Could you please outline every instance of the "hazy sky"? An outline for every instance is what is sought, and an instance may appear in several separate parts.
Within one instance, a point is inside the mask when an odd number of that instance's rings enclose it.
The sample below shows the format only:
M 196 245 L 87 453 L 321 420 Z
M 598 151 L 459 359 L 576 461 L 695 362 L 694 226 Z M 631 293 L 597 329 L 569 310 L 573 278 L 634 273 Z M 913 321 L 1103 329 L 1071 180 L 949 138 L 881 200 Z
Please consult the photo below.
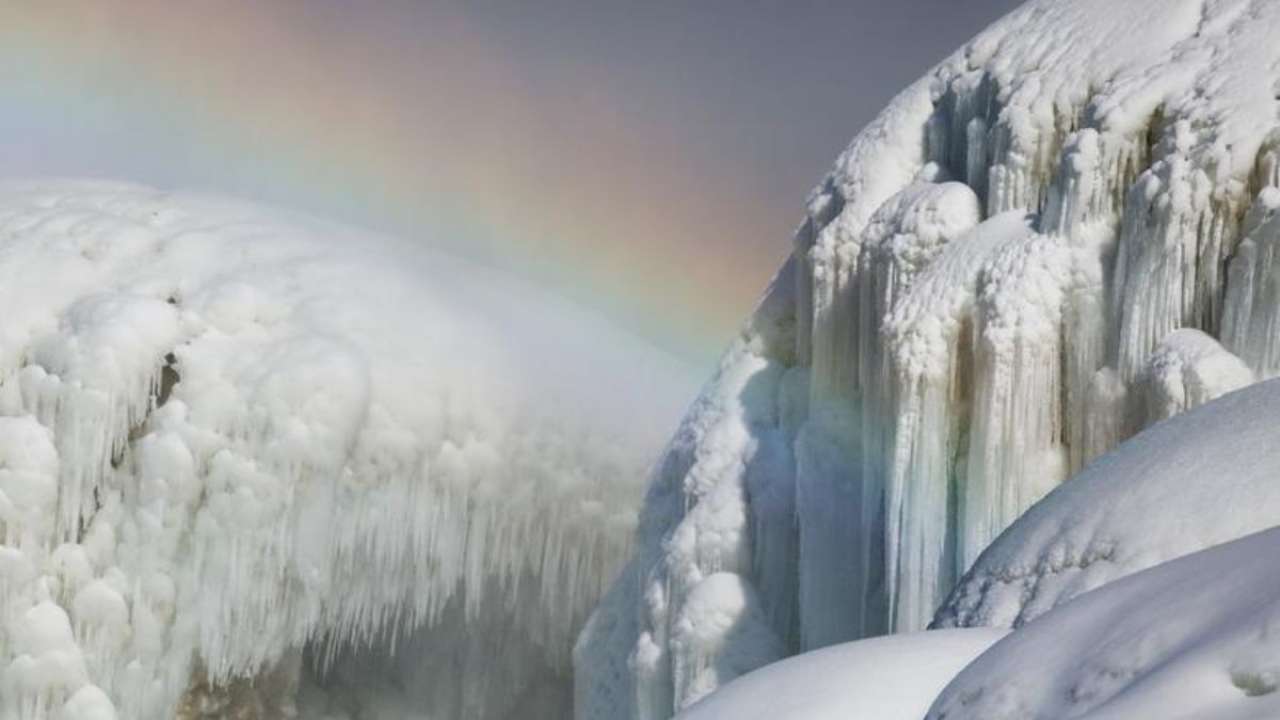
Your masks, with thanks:
M 590 2 L 576 0 L 439 2 L 416 1 L 96 0 L 35 3 L 0 1 L 0 174 L 102 176 L 234 194 L 402 234 L 525 273 L 619 321 L 624 326 L 694 362 L 709 364 L 744 316 L 785 254 L 805 196 L 850 138 L 903 86 L 1015 4 L 1013 0 L 848 0 L 844 2 L 732 2 L 721 0 Z

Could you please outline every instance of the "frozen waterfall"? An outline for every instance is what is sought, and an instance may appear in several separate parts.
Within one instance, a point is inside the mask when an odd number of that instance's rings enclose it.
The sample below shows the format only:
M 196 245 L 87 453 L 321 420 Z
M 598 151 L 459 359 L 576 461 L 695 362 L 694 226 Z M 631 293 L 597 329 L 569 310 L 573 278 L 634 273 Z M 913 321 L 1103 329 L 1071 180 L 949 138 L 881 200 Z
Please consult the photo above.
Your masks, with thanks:
M 411 687 L 408 709 L 448 717 L 513 718 L 532 706 L 551 716 L 569 713 L 571 641 L 628 550 L 646 466 L 690 387 L 677 363 L 570 307 L 502 277 L 403 242 L 213 199 L 107 183 L 5 184 L 0 190 L 0 717 L 4 720 L 155 720 L 241 716 L 295 717 L 301 701 L 315 717 L 345 718 L 368 688 Z
M 1277 107 L 1280 6 L 1264 0 L 1033 0 L 987 30 L 902 94 L 854 140 L 811 197 L 791 255 L 675 437 L 654 474 L 632 560 L 585 630 L 576 649 L 578 718 L 667 718 L 715 686 L 776 656 L 864 636 L 924 628 L 958 579 L 999 533 L 1046 493 L 1140 428 L 1277 372 L 1280 342 L 1276 266 L 1280 112 Z M 674 638 L 692 633 L 709 639 L 694 652 Z

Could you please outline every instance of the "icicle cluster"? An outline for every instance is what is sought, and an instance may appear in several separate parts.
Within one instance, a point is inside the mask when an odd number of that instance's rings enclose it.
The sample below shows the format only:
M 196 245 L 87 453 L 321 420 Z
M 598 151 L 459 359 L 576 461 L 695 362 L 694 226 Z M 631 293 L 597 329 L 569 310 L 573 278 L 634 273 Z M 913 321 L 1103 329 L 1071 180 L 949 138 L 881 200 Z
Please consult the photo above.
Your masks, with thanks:
M 721 638 L 723 656 L 756 657 L 760 648 L 810 649 L 856 637 L 924 628 L 958 579 L 1000 532 L 1055 486 L 1141 428 L 1280 369 L 1280 276 L 1273 250 L 1280 228 L 1278 83 L 1280 6 L 1264 1 L 1034 0 L 992 27 L 904 93 L 852 143 L 810 199 L 793 254 L 689 417 L 654 475 L 633 561 L 586 629 L 578 645 L 578 718 L 667 718 L 705 690 L 687 691 L 677 671 L 688 659 L 673 638 L 687 605 L 718 572 L 738 573 L 759 602 L 738 612 L 740 626 L 759 628 L 757 635 Z
M 515 363 L 516 355 L 536 349 L 537 333 L 583 332 L 582 317 L 561 315 L 538 296 L 486 297 L 509 288 L 415 247 L 303 220 L 284 224 L 254 209 L 127 186 L 55 183 L 0 188 L 0 713 L 4 720 L 90 720 L 228 716 L 260 686 L 285 713 L 293 712 L 304 654 L 321 669 L 357 651 L 392 656 L 400 638 L 437 637 L 431 650 L 444 657 L 471 647 L 547 672 L 539 681 L 562 689 L 559 712 L 567 712 L 569 651 L 578 627 L 627 552 L 646 440 L 623 441 L 603 416 L 578 426 L 566 419 L 617 379 L 589 370 L 600 358 L 565 359 L 565 382 L 593 384 L 576 392 Z M 425 706 L 444 707 L 462 693 L 467 717 L 505 714 L 531 681 L 473 664 L 410 677 Z M 642 431 L 656 420 L 669 381 L 655 376 L 633 397 L 617 389 L 611 408 L 596 407 Z M 599 363 L 640 373 L 666 371 L 637 344 L 609 338 L 627 362 Z M 503 307 L 525 315 L 504 325 L 491 315 Z

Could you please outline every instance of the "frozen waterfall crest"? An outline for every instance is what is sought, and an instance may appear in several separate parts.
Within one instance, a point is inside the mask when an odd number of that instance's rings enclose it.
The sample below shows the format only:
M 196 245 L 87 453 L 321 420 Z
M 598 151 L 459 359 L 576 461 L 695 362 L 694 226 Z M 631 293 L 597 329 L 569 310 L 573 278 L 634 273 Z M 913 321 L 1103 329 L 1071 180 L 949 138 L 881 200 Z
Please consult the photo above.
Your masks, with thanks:
M 776 657 L 860 637 L 924 628 L 957 582 L 1004 529 L 1089 462 L 1147 426 L 1247 384 L 1277 375 L 1280 322 L 1273 246 L 1280 240 L 1280 72 L 1280 5 L 1262 0 L 1033 0 L 998 22 L 897 97 L 850 145 L 811 196 L 792 253 L 674 438 L 653 476 L 630 564 L 592 617 L 576 648 L 576 712 L 581 720 L 668 718 L 729 679 Z
M 662 422 L 678 413 L 686 387 L 679 364 L 560 302 L 412 244 L 217 200 L 118 184 L 57 181 L 0 186 L 0 580 L 0 719 L 216 718 L 242 711 L 289 718 L 302 709 L 347 718 L 343 685 L 383 682 L 416 688 L 416 710 L 451 717 L 502 718 L 517 708 L 561 716 L 570 713 L 570 650 L 578 629 L 627 553 L 650 451 L 660 446 Z M 355 667 L 387 665 L 381 678 L 355 676 Z M 530 368 L 524 353 L 540 353 L 552 362 Z M 583 348 L 582 333 L 595 333 L 597 350 Z

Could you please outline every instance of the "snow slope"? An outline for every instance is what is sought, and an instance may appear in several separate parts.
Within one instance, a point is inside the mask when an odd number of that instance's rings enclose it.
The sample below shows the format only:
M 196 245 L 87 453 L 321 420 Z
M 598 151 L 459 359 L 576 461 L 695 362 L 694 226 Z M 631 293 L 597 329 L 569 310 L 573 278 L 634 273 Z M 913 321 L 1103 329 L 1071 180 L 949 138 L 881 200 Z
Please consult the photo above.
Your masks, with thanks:
M 942 692 L 927 715 L 929 720 L 1022 720 L 1026 718 L 1073 718 L 1093 720 L 1139 718 L 1213 718 L 1217 720 L 1269 720 L 1280 716 L 1280 575 L 1275 570 L 1280 551 L 1280 529 L 1272 529 L 1163 564 L 1110 584 L 1050 611 L 1004 639 L 967 667 Z
M 108 183 L 9 183 L 0 192 L 0 719 L 225 717 L 241 712 L 291 713 L 303 658 L 323 667 L 356 653 L 386 657 L 397 642 L 434 651 L 433 672 L 407 676 L 439 717 L 502 717 L 540 684 L 552 684 L 561 716 L 568 713 L 568 654 L 577 629 L 626 552 L 645 469 L 689 386 L 679 365 L 584 313 L 505 278 L 402 242 L 213 199 Z
M 1152 423 L 1275 373 L 1280 366 L 1280 284 L 1275 281 L 1280 201 L 1280 4 L 1266 0 L 1032 0 L 985 31 L 896 98 L 851 144 L 810 198 L 790 256 L 655 469 L 631 560 L 576 646 L 578 718 L 667 718 L 709 689 L 774 658 L 855 638 L 924 627 L 965 570 L 1010 523 L 1085 464 Z M 708 609 L 703 584 L 732 585 L 722 574 L 737 576 L 722 608 Z
M 918 720 L 927 712 L 930 702 L 954 675 L 1006 633 L 981 627 L 977 629 L 928 631 L 845 643 L 805 653 L 762 668 L 735 680 L 676 716 L 681 720 L 834 720 L 853 718 L 874 718 L 878 720 Z

